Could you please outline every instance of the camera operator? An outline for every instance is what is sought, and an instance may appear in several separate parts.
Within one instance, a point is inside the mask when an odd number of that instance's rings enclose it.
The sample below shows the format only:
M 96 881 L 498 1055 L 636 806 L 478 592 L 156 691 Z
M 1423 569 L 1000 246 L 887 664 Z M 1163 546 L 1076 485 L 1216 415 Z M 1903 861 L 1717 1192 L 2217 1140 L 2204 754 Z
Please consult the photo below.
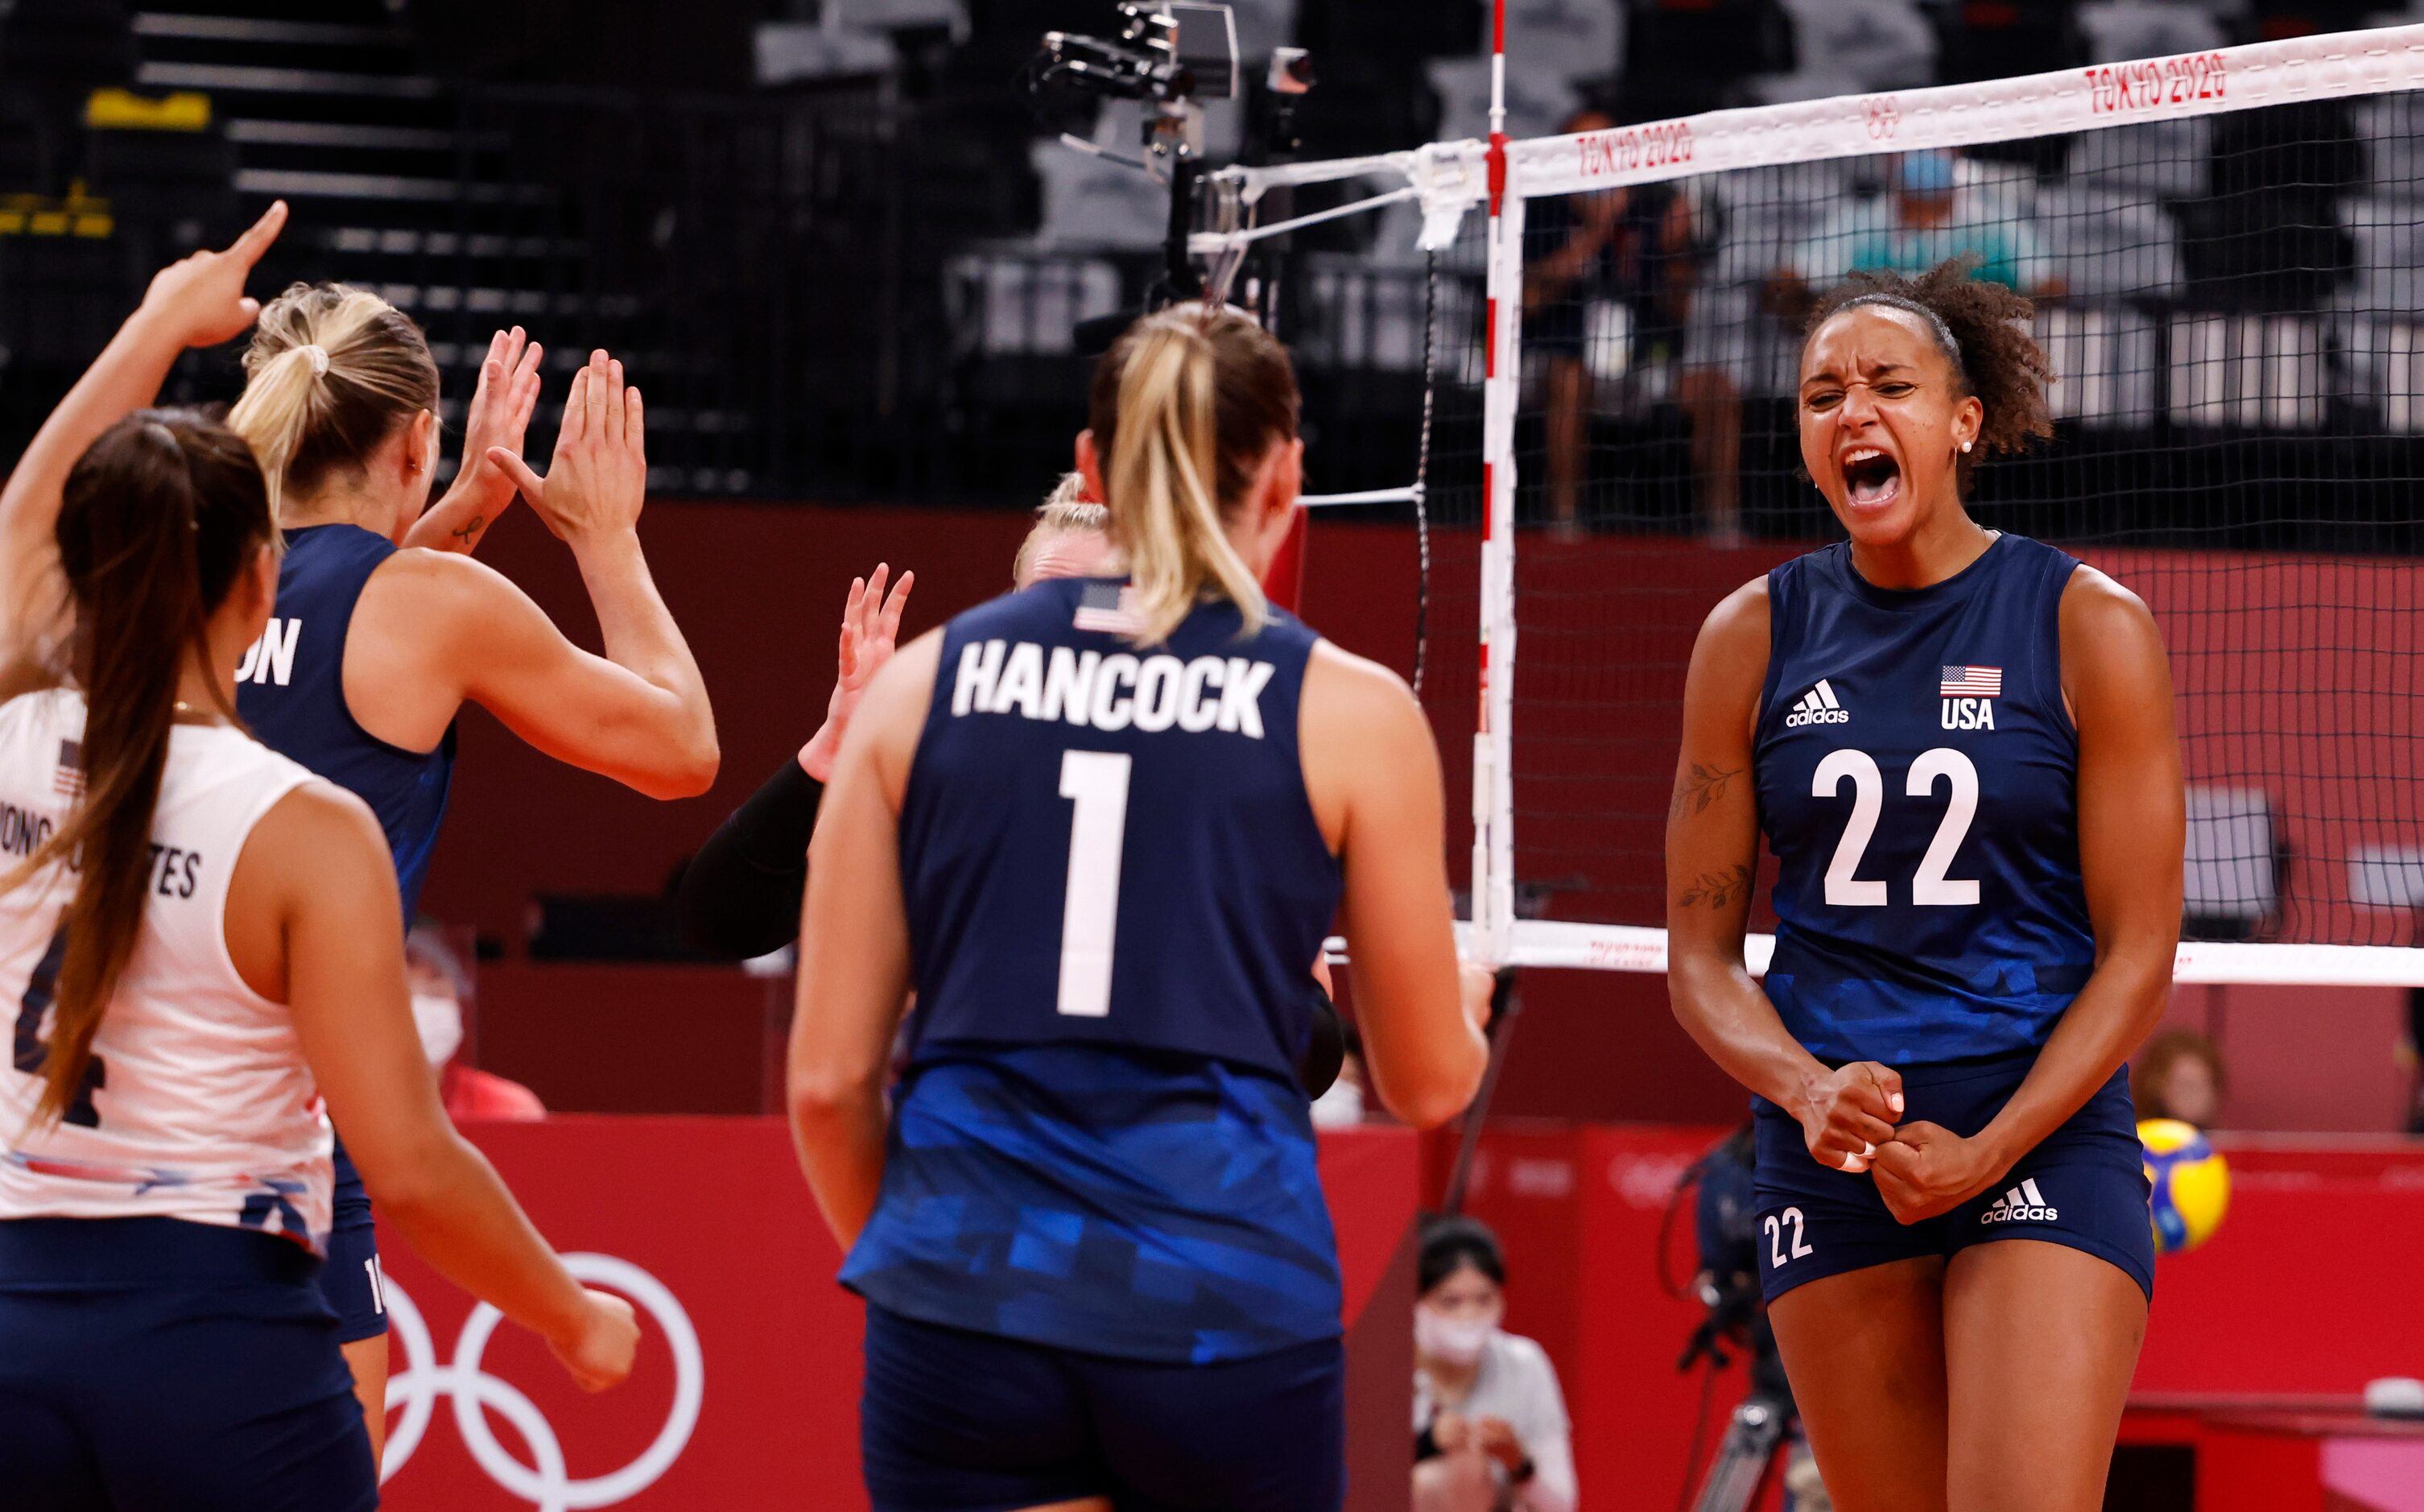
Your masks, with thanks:
M 1469 1218 L 1449 1217 L 1427 1225 L 1418 1263 L 1419 1297 L 1414 1318 L 1416 1341 L 1414 1512 L 1573 1512 L 1577 1496 L 1569 1416 L 1554 1367 L 1536 1341 L 1502 1332 L 1506 1274 L 1502 1249 L 1488 1227 Z

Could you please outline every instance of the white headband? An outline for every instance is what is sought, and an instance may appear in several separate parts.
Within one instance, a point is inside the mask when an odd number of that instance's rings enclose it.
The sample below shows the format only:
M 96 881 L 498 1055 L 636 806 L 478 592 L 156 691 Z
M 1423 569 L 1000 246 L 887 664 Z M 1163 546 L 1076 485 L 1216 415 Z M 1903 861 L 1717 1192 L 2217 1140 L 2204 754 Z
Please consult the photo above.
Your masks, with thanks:
M 323 346 L 313 343 L 304 345 L 300 349 L 308 355 L 315 376 L 325 376 L 328 371 L 330 361 L 328 353 Z

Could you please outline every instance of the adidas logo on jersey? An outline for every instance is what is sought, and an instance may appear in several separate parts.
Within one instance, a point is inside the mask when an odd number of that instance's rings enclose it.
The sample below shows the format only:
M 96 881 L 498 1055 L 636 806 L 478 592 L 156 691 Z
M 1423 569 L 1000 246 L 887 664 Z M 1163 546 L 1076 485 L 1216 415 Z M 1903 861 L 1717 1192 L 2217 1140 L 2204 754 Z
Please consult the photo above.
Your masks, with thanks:
M 2058 1210 L 2049 1204 L 2033 1178 L 2025 1180 L 1996 1200 L 1981 1216 L 1982 1226 L 2013 1221 L 2052 1221 L 2058 1219 Z
M 1841 706 L 1827 680 L 1821 679 L 1784 719 L 1784 727 L 1793 728 L 1820 724 L 1842 724 L 1849 723 L 1850 715 Z

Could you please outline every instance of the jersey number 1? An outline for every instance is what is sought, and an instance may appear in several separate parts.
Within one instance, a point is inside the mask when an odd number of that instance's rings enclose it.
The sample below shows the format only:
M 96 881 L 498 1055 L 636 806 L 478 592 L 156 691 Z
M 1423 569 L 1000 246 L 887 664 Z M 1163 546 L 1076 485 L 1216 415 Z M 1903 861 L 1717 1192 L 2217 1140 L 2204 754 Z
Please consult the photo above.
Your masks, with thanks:
M 1070 750 L 1064 753 L 1059 791 L 1074 804 L 1057 1001 L 1060 1014 L 1104 1018 L 1109 1011 L 1121 872 L 1132 757 L 1124 754 Z

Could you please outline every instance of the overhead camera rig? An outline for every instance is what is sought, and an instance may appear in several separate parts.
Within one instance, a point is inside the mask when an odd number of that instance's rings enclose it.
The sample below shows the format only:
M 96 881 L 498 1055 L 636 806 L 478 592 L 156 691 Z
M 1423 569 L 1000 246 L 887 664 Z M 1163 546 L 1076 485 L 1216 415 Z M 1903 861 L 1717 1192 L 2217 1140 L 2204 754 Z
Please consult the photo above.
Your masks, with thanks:
M 1300 148 L 1295 108 L 1315 84 L 1310 54 L 1299 47 L 1275 48 L 1261 94 L 1250 97 L 1232 6 L 1168 0 L 1128 0 L 1116 8 L 1122 24 L 1116 37 L 1099 38 L 1057 31 L 1047 33 L 1029 72 L 1029 87 L 1037 96 L 1071 89 L 1104 99 L 1143 102 L 1150 106 L 1142 127 L 1142 157 L 1128 158 L 1065 132 L 1060 139 L 1070 148 L 1141 169 L 1171 190 L 1163 282 L 1154 295 L 1156 303 L 1201 296 L 1208 288 L 1190 244 L 1201 226 L 1235 231 L 1244 210 L 1233 185 L 1212 182 L 1204 157 L 1204 103 L 1247 98 L 1247 133 L 1240 161 L 1259 165 L 1289 161 Z M 1275 264 L 1286 255 L 1284 238 L 1264 247 L 1262 276 L 1238 283 L 1247 260 L 1241 253 L 1216 260 L 1208 291 L 1224 300 L 1240 292 L 1269 326 L 1277 313 Z M 1284 199 L 1261 206 L 1284 219 Z

